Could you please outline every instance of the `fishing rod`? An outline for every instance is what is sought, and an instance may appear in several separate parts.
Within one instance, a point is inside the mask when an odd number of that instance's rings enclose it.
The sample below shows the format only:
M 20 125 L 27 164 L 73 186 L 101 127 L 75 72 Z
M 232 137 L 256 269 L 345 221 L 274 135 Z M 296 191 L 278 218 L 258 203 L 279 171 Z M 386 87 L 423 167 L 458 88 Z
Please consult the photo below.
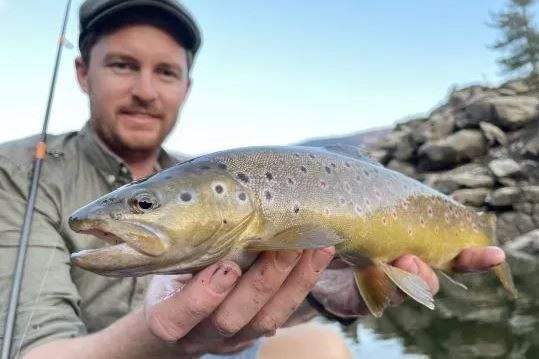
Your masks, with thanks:
M 42 165 L 42 161 L 46 154 L 47 131 L 54 92 L 59 65 L 63 46 L 66 44 L 65 33 L 71 1 L 67 0 L 64 18 L 58 45 L 55 63 L 48 99 L 41 135 L 34 154 L 34 162 L 31 185 L 29 191 L 28 201 L 26 206 L 20 239 L 20 244 L 18 249 L 11 289 L 4 331 L 1 355 L 0 359 L 9 359 L 16 316 L 18 301 L 23 277 L 24 267 L 34 209 L 37 195 L 38 183 Z

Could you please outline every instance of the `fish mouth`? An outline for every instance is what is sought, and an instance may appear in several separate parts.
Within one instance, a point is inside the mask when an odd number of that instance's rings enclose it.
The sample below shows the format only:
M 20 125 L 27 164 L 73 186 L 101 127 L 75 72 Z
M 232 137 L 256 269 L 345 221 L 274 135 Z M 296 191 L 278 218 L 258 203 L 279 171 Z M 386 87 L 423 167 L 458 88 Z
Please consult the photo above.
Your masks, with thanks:
M 169 239 L 163 232 L 156 228 L 146 224 L 138 223 L 99 221 L 70 221 L 70 226 L 75 232 L 92 235 L 110 244 L 101 248 L 84 250 L 71 254 L 71 260 L 74 265 L 99 274 L 117 276 L 129 276 L 135 274 L 141 274 L 145 267 L 156 265 L 159 261 L 158 257 L 165 255 L 169 245 Z

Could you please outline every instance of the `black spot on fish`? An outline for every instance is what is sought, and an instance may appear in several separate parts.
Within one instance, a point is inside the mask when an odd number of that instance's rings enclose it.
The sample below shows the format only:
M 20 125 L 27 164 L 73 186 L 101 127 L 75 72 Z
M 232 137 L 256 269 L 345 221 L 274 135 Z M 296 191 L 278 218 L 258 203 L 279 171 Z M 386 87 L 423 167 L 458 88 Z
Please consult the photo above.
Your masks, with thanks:
M 247 183 L 249 182 L 249 177 L 243 173 L 238 173 L 237 176 L 242 182 Z
M 269 181 L 273 180 L 273 176 L 271 172 L 267 172 L 266 175 L 266 177 L 268 180 Z
M 329 175 L 331 173 L 331 169 L 327 166 L 325 166 L 325 170 Z
M 351 166 L 349 162 L 345 162 L 345 166 L 348 168 L 351 168 Z
M 218 169 L 219 168 L 223 170 L 226 170 L 227 169 L 227 165 L 222 163 L 219 163 L 218 165 Z
M 271 200 L 272 196 L 271 192 L 269 191 L 265 191 L 264 193 L 265 197 L 268 201 Z
M 370 175 L 369 170 L 368 172 L 365 168 L 363 171 L 366 176 L 369 177 Z
M 298 205 L 295 205 L 293 209 L 294 213 L 298 214 L 296 213 L 298 213 L 300 209 Z
M 180 199 L 185 202 L 187 202 L 191 201 L 192 197 L 191 193 L 185 192 L 180 195 Z
M 163 178 L 166 180 L 171 180 L 173 177 L 174 176 L 168 175 Z
M 336 168 L 336 164 L 334 163 L 329 164 L 334 168 Z
M 301 156 L 297 153 L 294 153 L 294 156 L 298 158 Z
M 305 166 L 301 166 L 300 169 L 304 174 L 305 172 L 306 174 L 307 170 Z
M 241 201 L 245 201 L 246 199 L 246 194 L 244 192 L 240 192 L 242 193 L 239 193 L 238 197 Z
M 295 183 L 293 178 L 288 177 L 287 180 L 288 184 L 290 185 L 294 185 Z
M 208 165 L 202 165 L 201 164 L 200 169 L 207 170 L 211 169 L 212 168 Z
M 223 224 L 227 224 L 228 223 L 226 219 L 223 219 Z
M 215 192 L 219 194 L 223 193 L 224 190 L 222 186 L 220 185 L 216 185 L 214 188 Z

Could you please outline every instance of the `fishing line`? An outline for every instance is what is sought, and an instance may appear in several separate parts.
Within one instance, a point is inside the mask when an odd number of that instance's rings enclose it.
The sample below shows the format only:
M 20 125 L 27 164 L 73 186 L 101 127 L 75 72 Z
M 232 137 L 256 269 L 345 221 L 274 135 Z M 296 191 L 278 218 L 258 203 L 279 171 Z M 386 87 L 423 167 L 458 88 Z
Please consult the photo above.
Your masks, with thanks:
M 37 196 L 38 185 L 43 159 L 46 155 L 46 150 L 47 130 L 49 121 L 52 102 L 62 50 L 63 47 L 69 44 L 65 39 L 65 33 L 71 1 L 67 0 L 64 18 L 59 40 L 55 63 L 47 104 L 41 135 L 34 154 L 34 164 L 32 174 L 32 178 L 27 205 L 26 205 L 23 223 L 21 231 L 20 244 L 18 248 L 13 279 L 11 286 L 9 302 L 4 331 L 1 355 L 0 359 L 9 359 L 13 336 L 13 332 L 15 324 L 18 301 L 24 272 L 24 268 L 35 204 Z

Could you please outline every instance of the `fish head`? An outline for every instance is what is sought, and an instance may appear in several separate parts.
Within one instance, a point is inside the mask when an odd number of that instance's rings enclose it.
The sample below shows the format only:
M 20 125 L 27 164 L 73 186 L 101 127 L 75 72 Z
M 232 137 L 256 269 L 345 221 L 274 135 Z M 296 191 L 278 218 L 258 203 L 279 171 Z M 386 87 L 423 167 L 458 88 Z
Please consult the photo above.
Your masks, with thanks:
M 72 262 L 79 267 L 104 275 L 129 276 L 157 273 L 192 273 L 225 256 L 234 246 L 235 240 L 246 227 L 255 210 L 254 197 L 251 190 L 214 162 L 192 164 L 188 162 L 166 169 L 151 176 L 128 184 L 99 198 L 74 212 L 69 219 L 69 225 L 75 232 L 91 234 L 109 242 L 111 246 L 87 250 L 72 254 Z

